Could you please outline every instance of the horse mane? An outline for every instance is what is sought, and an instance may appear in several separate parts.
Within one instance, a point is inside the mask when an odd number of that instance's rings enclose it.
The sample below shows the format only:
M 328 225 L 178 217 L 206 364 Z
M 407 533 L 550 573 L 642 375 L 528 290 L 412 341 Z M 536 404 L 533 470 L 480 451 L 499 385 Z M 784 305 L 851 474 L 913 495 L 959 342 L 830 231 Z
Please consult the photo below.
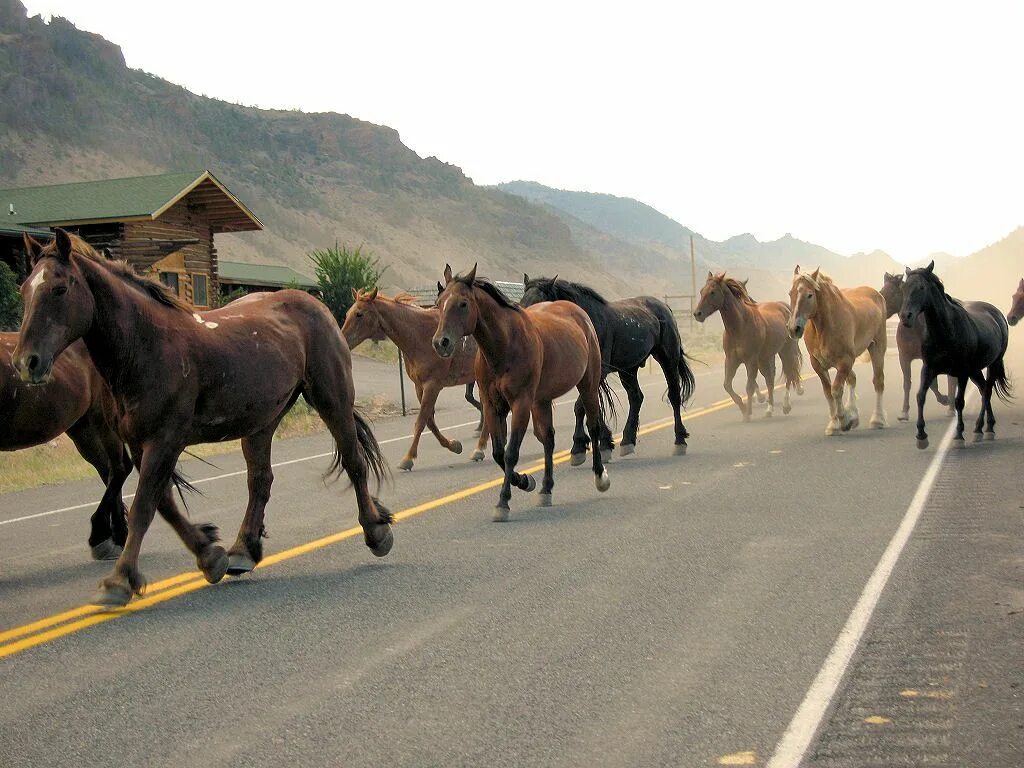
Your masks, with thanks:
M 824 273 L 819 272 L 817 279 L 808 273 L 801 273 L 795 276 L 795 282 L 802 280 L 806 282 L 816 291 L 820 291 L 834 295 L 838 293 L 838 289 L 831 277 Z
M 930 271 L 926 268 L 911 270 L 911 275 L 919 275 L 926 278 L 935 288 L 936 287 L 949 305 L 963 309 L 963 305 L 961 301 L 949 295 L 945 290 L 943 281 L 932 271 Z
M 468 279 L 468 276 L 458 275 L 454 279 L 465 284 L 482 290 L 498 303 L 502 307 L 520 312 L 524 309 L 513 302 L 489 279 L 485 277 L 476 277 L 471 284 Z
M 741 300 L 747 305 L 756 306 L 757 302 L 751 297 L 744 284 L 740 281 L 731 277 L 726 277 L 724 273 L 716 278 L 737 298 Z
M 154 278 L 141 275 L 125 260 L 105 258 L 92 246 L 78 235 L 69 234 L 72 245 L 72 252 L 99 265 L 133 287 L 159 303 L 189 313 L 194 310 L 171 292 L 169 288 Z M 56 240 L 44 246 L 44 252 L 50 249 L 56 250 Z
M 535 280 L 545 292 L 551 292 L 557 300 L 566 300 L 579 304 L 588 299 L 602 305 L 606 305 L 609 303 L 606 298 L 594 289 L 586 285 L 562 279 L 540 277 Z
M 418 306 L 416 297 L 407 292 L 402 292 L 392 297 L 392 301 L 397 303 L 414 306 Z

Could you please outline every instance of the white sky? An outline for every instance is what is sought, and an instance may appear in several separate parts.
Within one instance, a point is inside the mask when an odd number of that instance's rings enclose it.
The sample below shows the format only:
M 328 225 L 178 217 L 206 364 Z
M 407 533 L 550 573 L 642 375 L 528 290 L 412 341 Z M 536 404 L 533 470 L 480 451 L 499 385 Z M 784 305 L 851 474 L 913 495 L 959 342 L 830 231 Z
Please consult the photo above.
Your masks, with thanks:
M 458 165 L 479 184 L 526 178 L 552 186 L 636 197 L 714 240 L 749 231 L 766 241 L 788 232 L 845 253 L 881 248 L 908 262 L 940 249 L 962 256 L 1004 236 L 1024 221 L 1024 2 L 703 2 L 452 2 L 448 0 L 273 3 L 181 0 L 171 4 L 136 0 L 28 0 L 30 14 L 59 15 L 122 46 L 128 63 L 200 93 L 250 105 L 341 112 L 395 128 L 414 151 Z

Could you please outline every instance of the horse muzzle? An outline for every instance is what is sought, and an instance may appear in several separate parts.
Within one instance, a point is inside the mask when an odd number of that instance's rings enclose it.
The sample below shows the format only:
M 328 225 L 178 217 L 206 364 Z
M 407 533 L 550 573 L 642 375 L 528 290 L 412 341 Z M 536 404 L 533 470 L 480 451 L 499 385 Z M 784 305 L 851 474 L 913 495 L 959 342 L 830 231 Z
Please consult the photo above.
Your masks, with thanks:
M 906 312 L 901 315 L 901 322 L 905 328 L 913 328 L 916 315 L 912 312 Z
M 443 336 L 439 337 L 436 337 L 431 341 L 437 355 L 446 359 L 451 357 L 455 351 L 455 344 L 451 338 L 447 336 Z
M 1020 316 L 1016 315 L 1007 315 L 1007 321 L 1009 326 L 1016 326 L 1020 319 Z
M 699 322 L 703 323 L 705 319 L 705 315 L 702 311 L 698 309 L 693 312 L 693 317 Z
M 21 380 L 30 385 L 39 385 L 44 384 L 49 380 L 52 369 L 52 361 L 48 364 L 44 365 L 40 356 L 34 353 L 17 355 L 14 361 L 14 366 Z
M 799 325 L 788 328 L 789 334 L 792 339 L 798 340 L 802 338 L 804 331 L 804 326 Z

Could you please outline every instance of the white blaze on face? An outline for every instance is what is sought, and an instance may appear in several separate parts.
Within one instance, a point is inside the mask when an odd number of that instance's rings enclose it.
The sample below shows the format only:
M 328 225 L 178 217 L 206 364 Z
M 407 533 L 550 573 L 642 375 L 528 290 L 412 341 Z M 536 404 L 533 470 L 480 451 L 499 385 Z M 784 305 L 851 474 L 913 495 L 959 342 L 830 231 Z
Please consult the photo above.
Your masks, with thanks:
M 38 287 L 45 283 L 46 277 L 46 271 L 45 268 L 39 271 L 28 283 L 28 287 L 29 289 L 27 299 L 30 300 Z

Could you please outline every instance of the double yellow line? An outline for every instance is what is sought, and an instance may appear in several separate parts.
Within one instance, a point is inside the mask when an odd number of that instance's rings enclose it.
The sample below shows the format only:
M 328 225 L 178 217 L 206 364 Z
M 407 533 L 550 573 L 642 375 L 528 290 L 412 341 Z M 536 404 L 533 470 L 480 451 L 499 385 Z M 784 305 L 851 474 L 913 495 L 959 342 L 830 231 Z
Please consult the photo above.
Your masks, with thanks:
M 120 609 L 106 610 L 94 605 L 83 605 L 0 633 L 0 659 L 99 624 L 105 623 L 198 590 L 211 586 L 198 571 L 190 571 L 150 584 L 145 595 Z M 256 568 L 266 568 L 298 557 L 362 534 L 362 527 L 357 526 L 266 556 Z M 502 477 L 402 510 L 394 515 L 396 521 L 401 521 L 498 487 L 502 484 Z M 685 414 L 687 421 L 704 416 L 734 405 L 732 399 L 724 399 L 704 408 Z M 671 427 L 675 422 L 671 417 L 649 424 L 638 431 L 639 436 Z M 542 460 L 518 472 L 528 474 L 544 471 Z M 569 460 L 569 450 L 554 454 L 554 464 L 561 464 Z

